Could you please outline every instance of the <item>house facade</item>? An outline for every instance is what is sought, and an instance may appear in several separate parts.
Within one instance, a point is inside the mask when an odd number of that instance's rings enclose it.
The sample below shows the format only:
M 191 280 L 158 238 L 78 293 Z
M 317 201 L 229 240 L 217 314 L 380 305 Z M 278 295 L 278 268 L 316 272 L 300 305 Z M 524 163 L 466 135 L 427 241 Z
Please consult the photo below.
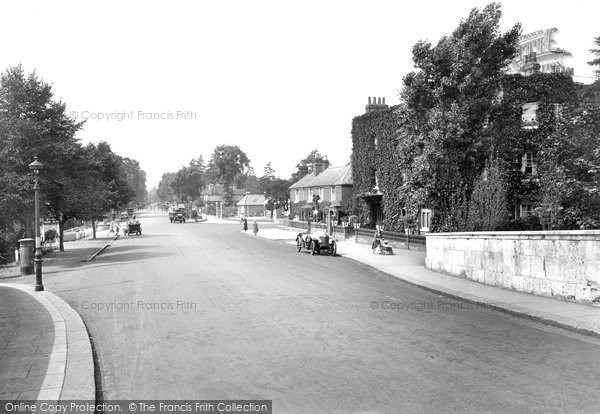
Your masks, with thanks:
M 206 203 L 225 202 L 225 189 L 223 184 L 209 184 L 205 190 L 203 196 L 203 201 Z M 241 189 L 236 188 L 231 189 L 232 197 L 232 201 L 234 205 L 243 198 L 246 193 L 246 189 Z
M 352 200 L 353 193 L 352 169 L 350 164 L 343 166 L 323 168 L 323 165 L 317 162 L 310 173 L 304 176 L 297 182 L 289 187 L 293 219 L 305 221 L 323 221 L 326 217 L 333 216 L 336 221 L 345 215 L 344 206 Z
M 263 194 L 246 194 L 243 198 L 236 203 L 237 208 L 238 212 L 238 218 L 265 217 L 267 212 L 265 205 L 267 201 Z

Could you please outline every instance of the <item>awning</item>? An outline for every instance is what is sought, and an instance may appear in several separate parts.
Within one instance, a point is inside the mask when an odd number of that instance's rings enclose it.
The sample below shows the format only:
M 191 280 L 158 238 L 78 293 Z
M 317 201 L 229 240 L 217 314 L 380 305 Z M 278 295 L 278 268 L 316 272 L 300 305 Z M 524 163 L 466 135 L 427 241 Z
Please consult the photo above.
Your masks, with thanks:
M 378 203 L 382 201 L 382 198 L 383 194 L 379 193 L 363 193 L 357 196 L 359 197 L 365 200 L 365 201 Z

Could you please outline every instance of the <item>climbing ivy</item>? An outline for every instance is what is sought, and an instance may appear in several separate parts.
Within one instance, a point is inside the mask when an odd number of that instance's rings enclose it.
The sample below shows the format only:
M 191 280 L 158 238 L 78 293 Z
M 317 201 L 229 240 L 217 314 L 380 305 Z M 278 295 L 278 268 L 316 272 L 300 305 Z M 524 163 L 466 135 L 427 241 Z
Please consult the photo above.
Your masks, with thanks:
M 352 169 L 355 198 L 355 212 L 363 222 L 368 223 L 375 220 L 367 202 L 361 196 L 371 194 L 376 184 L 375 176 L 377 175 L 382 197 L 384 220 L 387 230 L 402 230 L 410 223 L 415 223 L 420 207 L 434 206 L 437 219 L 433 224 L 437 231 L 461 231 L 467 229 L 467 207 L 477 179 L 481 176 L 487 159 L 498 159 L 498 168 L 505 182 L 507 216 L 515 204 L 524 196 L 529 196 L 532 201 L 538 200 L 540 188 L 539 176 L 521 171 L 522 155 L 530 151 L 536 160 L 541 149 L 550 144 L 549 137 L 555 133 L 557 124 L 555 104 L 560 104 L 563 109 L 578 105 L 578 86 L 569 76 L 562 74 L 535 74 L 530 76 L 514 75 L 504 75 L 501 80 L 501 92 L 490 106 L 491 110 L 486 126 L 476 137 L 477 142 L 472 144 L 480 153 L 481 161 L 473 165 L 474 171 L 459 177 L 446 179 L 447 187 L 435 187 L 431 185 L 437 175 L 446 171 L 433 166 L 424 149 L 435 144 L 436 138 L 418 132 L 411 112 L 402 105 L 395 106 L 383 111 L 371 112 L 354 118 L 352 126 Z M 537 102 L 537 128 L 529 129 L 523 128 L 522 121 L 523 104 Z M 509 223 L 495 224 L 495 228 L 511 228 Z M 453 159 L 445 159 L 449 166 L 453 164 Z M 453 113 L 446 113 L 439 116 L 448 117 Z M 519 228 L 523 226 L 522 219 Z

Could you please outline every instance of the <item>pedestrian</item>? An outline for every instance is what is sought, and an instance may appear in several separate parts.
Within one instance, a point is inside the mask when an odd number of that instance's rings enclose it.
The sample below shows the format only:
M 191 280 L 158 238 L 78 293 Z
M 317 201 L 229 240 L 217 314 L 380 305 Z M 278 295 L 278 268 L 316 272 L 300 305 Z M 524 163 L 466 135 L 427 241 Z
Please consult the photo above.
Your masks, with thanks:
M 114 219 L 109 226 L 109 231 L 107 235 L 108 236 L 110 236 L 112 233 L 114 236 L 115 232 L 115 224 Z
M 253 232 L 256 237 L 258 230 L 258 225 L 256 220 L 254 220 L 253 225 Z
M 243 230 L 246 232 L 248 229 L 248 225 L 247 220 L 245 217 L 243 220 Z

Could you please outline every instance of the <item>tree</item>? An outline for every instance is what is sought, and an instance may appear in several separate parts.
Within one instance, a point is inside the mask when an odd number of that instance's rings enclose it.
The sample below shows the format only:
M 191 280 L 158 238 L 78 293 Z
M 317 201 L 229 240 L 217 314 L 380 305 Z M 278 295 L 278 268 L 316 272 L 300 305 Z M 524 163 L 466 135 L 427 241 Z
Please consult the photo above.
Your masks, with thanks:
M 289 180 L 282 179 L 278 178 L 274 178 L 266 183 L 264 191 L 265 198 L 267 199 L 267 209 L 272 212 L 274 210 L 280 207 L 285 211 L 288 211 L 290 203 L 289 196 L 289 186 L 291 185 Z
M 128 202 L 133 202 L 137 204 L 145 203 L 147 193 L 146 188 L 146 173 L 141 169 L 138 161 L 130 158 L 122 158 L 122 173 L 123 173 L 129 189 L 130 198 Z
M 252 166 L 249 166 L 245 172 L 237 174 L 234 179 L 234 183 L 236 188 L 240 189 L 244 189 L 251 193 L 256 193 L 261 192 L 259 188 L 259 179 L 256 177 L 255 172 Z
M 593 66 L 597 66 L 599 69 L 595 70 L 596 75 L 600 78 L 600 37 L 595 37 L 594 42 L 598 48 L 589 50 L 597 57 L 588 63 L 589 64 Z
M 271 162 L 268 162 L 265 166 L 263 172 L 263 176 L 258 179 L 259 189 L 260 192 L 263 193 L 266 191 L 268 185 L 274 180 L 275 180 L 275 172 L 271 166 Z
M 95 145 L 93 144 L 88 144 L 87 149 L 89 158 L 88 163 L 98 170 L 99 177 L 102 182 L 106 184 L 108 192 L 104 201 L 106 211 L 113 209 L 117 210 L 122 208 L 135 198 L 135 191 L 134 186 L 137 187 L 137 184 L 128 181 L 128 175 L 124 165 L 124 159 L 113 151 L 107 142 L 101 141 Z
M 490 159 L 486 167 L 481 175 L 475 183 L 473 192 L 469 202 L 467 230 L 471 231 L 495 231 L 505 222 L 508 217 L 506 187 L 498 159 Z
M 26 74 L 20 65 L 7 70 L 0 78 L 0 121 L 1 125 L 0 152 L 2 163 L 2 175 L 16 178 L 20 184 L 12 195 L 13 201 L 22 207 L 17 217 L 8 218 L 24 224 L 27 234 L 32 235 L 33 230 L 32 221 L 27 217 L 33 217 L 30 200 L 31 185 L 23 185 L 30 177 L 28 165 L 36 154 L 45 167 L 40 176 L 40 188 L 41 206 L 45 205 L 55 217 L 60 216 L 59 226 L 65 225 L 62 217 L 72 217 L 74 205 L 80 201 L 75 194 L 78 189 L 72 185 L 75 178 L 71 175 L 81 155 L 81 147 L 74 135 L 82 126 L 67 115 L 65 104 L 54 100 L 51 86 L 38 78 L 35 73 Z M 42 217 L 46 213 L 41 211 Z
M 425 190 L 427 203 L 436 210 L 435 223 L 444 223 L 451 207 L 448 201 L 462 198 L 461 192 L 465 192 L 467 199 L 472 190 L 474 181 L 481 173 L 490 154 L 491 147 L 486 126 L 490 115 L 496 106 L 506 61 L 514 57 L 521 31 L 519 24 L 503 34 L 498 30 L 501 13 L 500 4 L 492 3 L 481 10 L 474 8 L 468 18 L 462 21 L 452 34 L 445 36 L 434 46 L 424 41 L 418 42 L 413 48 L 413 62 L 418 70 L 410 73 L 405 77 L 401 96 L 406 107 L 413 132 L 413 140 L 418 150 L 413 159 L 411 180 L 417 187 Z
M 158 187 L 157 192 L 158 197 L 164 202 L 173 203 L 177 201 L 177 196 L 173 187 L 172 184 L 174 182 L 176 173 L 164 173 L 161 178 L 161 180 Z
M 192 159 L 187 167 L 184 167 L 175 174 L 172 181 L 169 185 L 173 189 L 177 199 L 182 201 L 186 200 L 191 201 L 198 200 L 200 196 L 202 188 L 205 188 L 205 168 L 202 156 L 201 156 L 196 159 Z
M 303 159 L 296 165 L 297 171 L 292 174 L 291 181 L 292 184 L 296 182 L 305 175 L 309 172 L 313 165 L 317 161 L 322 162 L 323 166 L 323 169 L 327 169 L 331 165 L 326 155 L 323 156 L 317 149 L 314 149 Z
M 145 198 L 145 175 L 136 160 L 127 160 L 131 168 L 126 167 L 123 159 L 112 152 L 106 143 L 83 147 L 74 134 L 84 125 L 67 116 L 65 104 L 54 100 L 51 86 L 39 79 L 35 73 L 27 74 L 18 66 L 7 70 L 0 78 L 0 186 L 0 244 L 4 245 L 3 249 L 14 243 L 16 237 L 33 234 L 33 193 L 31 183 L 32 177 L 28 165 L 36 155 L 45 168 L 39 173 L 41 217 L 49 215 L 58 222 L 61 243 L 60 250 L 64 250 L 63 235 L 66 222 L 73 218 L 90 219 L 94 222 L 107 208 L 129 202 L 136 194 Z M 127 174 L 134 176 L 135 184 L 127 185 Z
M 600 229 L 600 107 L 584 101 L 583 105 L 564 109 L 563 118 L 556 130 L 548 139 L 539 154 L 540 164 L 539 168 L 540 182 L 540 205 L 536 213 L 545 229 Z
M 244 152 L 237 146 L 226 145 L 222 145 L 216 147 L 210 159 L 208 168 L 215 179 L 216 180 L 224 184 L 226 188 L 230 188 L 237 174 L 242 173 L 249 167 L 250 160 Z
M 90 220 L 92 224 L 93 239 L 96 239 L 96 222 L 104 218 L 105 213 L 115 206 L 115 193 L 113 189 L 114 179 L 115 172 L 106 171 L 104 163 L 107 160 L 103 158 L 109 154 L 114 155 L 106 143 L 102 142 L 97 146 L 90 143 L 83 149 L 82 156 L 84 158 L 83 169 L 78 176 L 81 188 L 81 194 L 78 218 Z

